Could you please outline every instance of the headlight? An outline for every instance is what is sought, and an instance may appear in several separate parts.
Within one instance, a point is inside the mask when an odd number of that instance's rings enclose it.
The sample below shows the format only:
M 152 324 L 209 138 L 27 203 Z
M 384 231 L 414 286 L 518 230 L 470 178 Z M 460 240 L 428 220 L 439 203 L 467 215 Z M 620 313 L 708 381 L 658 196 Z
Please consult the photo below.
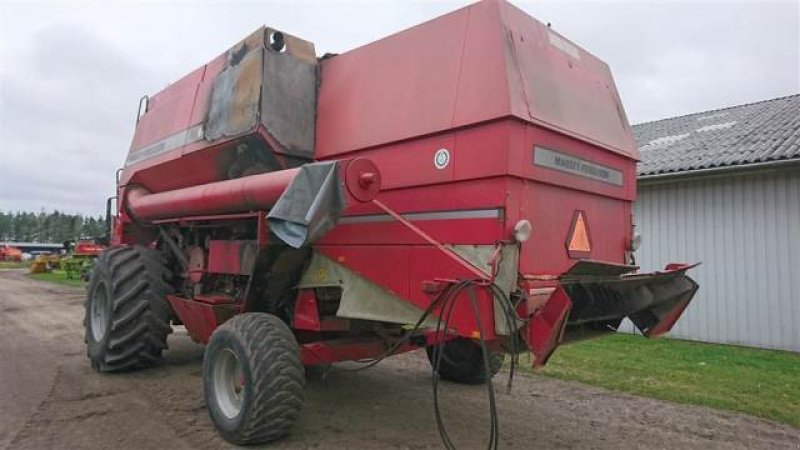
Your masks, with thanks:
M 641 244 L 642 237 L 640 233 L 634 233 L 634 235 L 631 240 L 630 245 L 630 250 L 633 251 L 637 251 Z
M 517 222 L 514 227 L 513 236 L 516 241 L 521 243 L 527 241 L 531 237 L 532 229 L 531 223 L 527 220 L 524 219 Z

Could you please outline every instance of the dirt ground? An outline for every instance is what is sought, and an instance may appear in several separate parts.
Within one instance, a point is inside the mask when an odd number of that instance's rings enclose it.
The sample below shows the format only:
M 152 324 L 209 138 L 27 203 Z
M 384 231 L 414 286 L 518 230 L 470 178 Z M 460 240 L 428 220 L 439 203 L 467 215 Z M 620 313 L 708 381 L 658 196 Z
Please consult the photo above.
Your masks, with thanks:
M 230 447 L 216 435 L 203 404 L 201 380 L 202 347 L 191 342 L 182 329 L 170 336 L 170 347 L 161 366 L 128 374 L 103 375 L 92 371 L 85 356 L 82 323 L 83 290 L 30 281 L 22 271 L 0 270 L 0 448 L 96 448 L 101 449 L 186 448 L 216 449 Z M 511 395 L 505 393 L 503 381 L 497 383 L 502 448 L 662 448 L 731 449 L 800 448 L 800 430 L 747 416 L 643 398 L 537 376 L 518 375 Z M 279 449 L 338 448 L 381 449 L 442 448 L 434 421 L 428 363 L 419 352 L 389 359 L 374 368 L 356 373 L 331 371 L 325 377 L 309 376 L 306 412 L 291 436 L 269 447 Z M 444 384 L 443 414 L 453 439 L 460 449 L 484 448 L 488 428 L 485 388 Z

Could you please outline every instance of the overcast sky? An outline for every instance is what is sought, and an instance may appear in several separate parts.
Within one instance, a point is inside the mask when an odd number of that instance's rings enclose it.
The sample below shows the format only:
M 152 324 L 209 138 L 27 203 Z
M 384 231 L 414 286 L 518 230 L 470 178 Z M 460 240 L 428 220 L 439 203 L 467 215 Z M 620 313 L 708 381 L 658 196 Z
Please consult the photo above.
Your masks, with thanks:
M 225 50 L 264 23 L 315 42 L 318 54 L 340 53 L 471 3 L 467 1 L 383 1 L 361 2 L 261 1 L 257 2 L 63 3 L 9 2 L 0 0 L 0 210 L 52 210 L 101 214 L 106 197 L 112 194 L 114 172 L 123 162 L 130 142 L 137 102 L 142 95 L 154 93 Z M 635 123 L 800 93 L 800 9 L 798 1 L 704 2 L 577 2 L 546 0 L 512 2 L 610 64 L 631 123 Z

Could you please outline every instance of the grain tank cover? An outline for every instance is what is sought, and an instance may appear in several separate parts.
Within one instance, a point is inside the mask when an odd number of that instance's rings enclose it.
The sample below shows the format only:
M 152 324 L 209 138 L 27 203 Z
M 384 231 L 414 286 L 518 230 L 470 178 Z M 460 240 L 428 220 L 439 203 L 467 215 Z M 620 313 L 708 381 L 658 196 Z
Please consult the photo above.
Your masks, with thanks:
M 261 123 L 278 142 L 284 151 L 309 158 L 313 156 L 315 124 L 317 73 L 315 50 L 310 43 L 268 28 L 262 27 L 227 52 L 226 66 L 214 80 L 205 132 L 206 141 L 215 141 L 224 137 L 233 137 L 253 130 Z
M 503 118 L 512 117 L 537 125 L 633 159 L 638 159 L 638 152 L 614 82 L 607 64 L 517 8 L 501 0 L 485 0 L 321 62 L 322 82 L 319 98 L 317 157 L 327 158 L 358 150 Z

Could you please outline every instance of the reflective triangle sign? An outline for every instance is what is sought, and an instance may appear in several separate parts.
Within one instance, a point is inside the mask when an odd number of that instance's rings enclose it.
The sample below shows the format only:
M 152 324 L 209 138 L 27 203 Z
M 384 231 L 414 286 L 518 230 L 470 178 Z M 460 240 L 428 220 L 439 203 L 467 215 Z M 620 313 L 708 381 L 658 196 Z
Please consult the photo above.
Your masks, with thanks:
M 591 239 L 585 213 L 580 210 L 576 210 L 573 216 L 566 244 L 569 256 L 574 259 L 589 258 L 591 251 Z

